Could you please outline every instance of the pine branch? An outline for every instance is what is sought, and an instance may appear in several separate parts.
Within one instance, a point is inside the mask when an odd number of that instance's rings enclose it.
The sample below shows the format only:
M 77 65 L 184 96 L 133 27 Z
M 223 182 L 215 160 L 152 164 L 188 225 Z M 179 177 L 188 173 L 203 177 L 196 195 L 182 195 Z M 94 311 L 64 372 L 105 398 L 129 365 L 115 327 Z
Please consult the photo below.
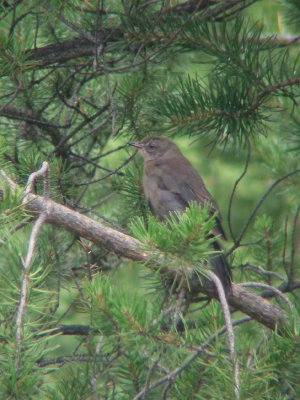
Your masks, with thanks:
M 58 154 L 66 158 L 67 146 L 61 144 L 62 138 L 60 128 L 64 129 L 70 127 L 67 125 L 63 126 L 59 126 L 43 118 L 40 114 L 28 109 L 19 108 L 9 105 L 4 106 L 0 107 L 0 115 L 13 120 L 17 120 L 24 121 L 29 124 L 34 125 L 41 129 L 49 138 L 54 147 L 59 147 L 59 151 Z
M 3 1 L 1 6 L 0 7 L 1 9 L 2 7 L 2 12 L 3 12 L 0 18 L 0 20 L 4 19 L 11 11 L 16 9 L 18 5 L 22 3 L 24 1 L 22 0 L 16 0 L 10 4 L 8 2 L 4 1 Z
M 50 359 L 42 359 L 37 361 L 37 365 L 40 367 L 45 367 L 49 365 L 56 364 L 65 364 L 71 362 L 87 362 L 91 361 L 95 362 L 95 356 L 85 355 L 87 354 L 84 354 L 80 355 L 71 355 L 73 356 L 68 355 Z M 104 359 L 101 357 L 97 357 L 97 361 L 101 362 Z
M 0 109 L 0 115 L 1 115 L 8 118 L 25 121 L 32 124 L 53 129 L 64 128 L 68 128 L 69 126 L 68 125 L 62 126 L 58 126 L 42 118 L 41 118 L 39 114 L 32 111 L 33 110 L 28 110 L 11 106 L 1 106 Z
M 36 62 L 34 66 L 44 67 L 56 63 L 62 63 L 75 58 L 82 57 L 90 57 L 97 54 L 97 49 L 105 47 L 108 45 L 125 39 L 126 33 L 126 29 L 121 25 L 116 27 L 104 28 L 99 29 L 93 36 L 93 40 L 89 40 L 86 35 L 83 37 L 78 37 L 68 40 L 38 48 L 27 50 L 28 59 Z M 150 18 L 155 22 L 155 19 L 160 18 L 169 17 L 173 15 L 190 14 L 197 13 L 207 9 L 212 11 L 203 16 L 203 20 L 213 20 L 218 16 L 222 16 L 225 12 L 236 7 L 241 1 L 239 0 L 224 1 L 202 0 L 191 0 L 170 8 L 164 9 L 158 13 L 154 13 Z M 246 1 L 242 2 L 245 6 L 249 6 L 252 2 Z
M 59 226 L 77 235 L 85 238 L 99 245 L 104 246 L 109 250 L 120 256 L 128 258 L 133 260 L 147 263 L 152 266 L 157 266 L 162 273 L 167 274 L 173 279 L 178 279 L 179 271 L 175 271 L 170 269 L 164 265 L 160 265 L 162 256 L 161 254 L 156 254 L 155 259 L 151 252 L 143 250 L 143 244 L 136 239 L 132 237 L 93 220 L 81 214 L 44 197 L 28 193 L 24 198 L 23 203 L 25 208 L 29 211 L 35 213 L 46 213 L 46 222 Z M 241 285 L 233 284 L 232 291 L 228 297 L 228 302 L 230 306 L 243 312 L 259 322 L 272 329 L 278 328 L 283 328 L 287 321 L 287 316 L 285 312 L 277 306 L 263 300 L 261 297 L 247 291 Z M 191 267 L 190 274 L 192 275 L 189 280 L 187 289 L 191 294 L 196 295 L 201 292 L 211 297 L 218 298 L 217 294 L 212 285 L 204 284 L 194 275 Z M 16 189 L 16 184 L 11 186 Z M 5 173 L 1 175 L 6 176 Z
M 46 336 L 53 335 L 57 335 L 55 334 L 60 333 L 63 335 L 75 335 L 86 336 L 91 334 L 95 335 L 96 334 L 103 334 L 103 332 L 99 329 L 86 325 L 72 324 L 58 324 L 60 325 L 53 326 L 53 331 L 49 332 L 49 331 L 44 335 Z M 39 333 L 38 337 L 44 336 L 43 333 L 41 336 Z

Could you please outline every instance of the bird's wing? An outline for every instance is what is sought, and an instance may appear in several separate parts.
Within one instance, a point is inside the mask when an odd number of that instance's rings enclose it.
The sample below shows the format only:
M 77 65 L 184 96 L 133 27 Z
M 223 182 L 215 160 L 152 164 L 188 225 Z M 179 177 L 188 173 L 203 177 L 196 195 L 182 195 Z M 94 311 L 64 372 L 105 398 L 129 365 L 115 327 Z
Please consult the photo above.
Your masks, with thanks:
M 201 204 L 207 204 L 209 207 L 210 215 L 217 213 L 216 216 L 216 223 L 215 232 L 217 235 L 221 235 L 222 238 L 226 240 L 226 235 L 223 229 L 222 224 L 222 217 L 218 207 L 216 203 L 212 197 L 203 184 L 203 188 L 200 190 L 196 188 L 196 191 L 188 182 L 186 185 L 188 189 L 185 193 L 189 192 L 191 193 L 191 197 L 189 201 L 197 201 Z
M 170 159 L 163 163 L 160 167 L 162 173 L 160 174 L 158 182 L 158 188 L 163 191 L 169 192 L 169 196 L 173 195 L 174 201 L 177 201 L 179 210 L 186 208 L 191 201 L 196 201 L 201 205 L 208 204 L 211 216 L 217 212 L 216 223 L 217 221 L 216 230 L 216 234 L 220 234 L 226 240 L 226 236 L 222 227 L 221 221 L 222 217 L 218 207 L 211 195 L 206 188 L 204 182 L 196 171 L 188 161 L 184 157 L 179 164 L 176 159 Z

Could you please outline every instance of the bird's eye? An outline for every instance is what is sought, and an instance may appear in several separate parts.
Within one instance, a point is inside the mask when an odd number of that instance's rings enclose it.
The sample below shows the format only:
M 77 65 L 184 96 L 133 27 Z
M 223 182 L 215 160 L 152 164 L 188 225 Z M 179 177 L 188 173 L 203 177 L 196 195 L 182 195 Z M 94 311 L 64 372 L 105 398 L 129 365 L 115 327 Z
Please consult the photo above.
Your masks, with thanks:
M 152 150 L 156 148 L 156 147 L 153 143 L 149 143 L 148 146 L 149 149 Z

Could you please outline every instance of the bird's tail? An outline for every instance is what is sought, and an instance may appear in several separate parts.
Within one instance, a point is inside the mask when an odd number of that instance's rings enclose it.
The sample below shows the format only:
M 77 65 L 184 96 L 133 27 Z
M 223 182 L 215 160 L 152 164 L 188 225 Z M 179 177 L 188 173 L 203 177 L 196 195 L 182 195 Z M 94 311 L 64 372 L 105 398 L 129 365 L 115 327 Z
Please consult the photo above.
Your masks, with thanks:
M 209 261 L 215 273 L 219 278 L 220 279 L 224 289 L 226 297 L 230 293 L 231 289 L 232 281 L 232 277 L 229 265 L 223 253 L 217 253 L 219 254 L 214 254 L 210 256 Z M 216 240 L 212 243 L 212 247 L 217 251 L 222 251 L 222 248 L 220 243 Z

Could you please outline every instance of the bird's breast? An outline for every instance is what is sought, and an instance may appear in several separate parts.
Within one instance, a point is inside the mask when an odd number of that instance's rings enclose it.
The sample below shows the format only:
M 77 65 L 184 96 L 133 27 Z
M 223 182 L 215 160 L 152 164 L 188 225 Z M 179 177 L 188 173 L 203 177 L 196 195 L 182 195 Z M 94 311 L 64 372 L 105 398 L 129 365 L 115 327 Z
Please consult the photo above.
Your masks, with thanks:
M 176 211 L 180 211 L 184 210 L 185 206 L 182 202 L 179 194 L 175 188 L 169 187 L 166 183 L 166 177 L 163 177 L 161 174 L 166 172 L 161 167 L 158 163 L 151 162 L 145 164 L 143 180 L 143 187 L 145 196 L 149 204 L 150 208 L 154 215 L 162 219 L 169 215 L 170 212 Z

